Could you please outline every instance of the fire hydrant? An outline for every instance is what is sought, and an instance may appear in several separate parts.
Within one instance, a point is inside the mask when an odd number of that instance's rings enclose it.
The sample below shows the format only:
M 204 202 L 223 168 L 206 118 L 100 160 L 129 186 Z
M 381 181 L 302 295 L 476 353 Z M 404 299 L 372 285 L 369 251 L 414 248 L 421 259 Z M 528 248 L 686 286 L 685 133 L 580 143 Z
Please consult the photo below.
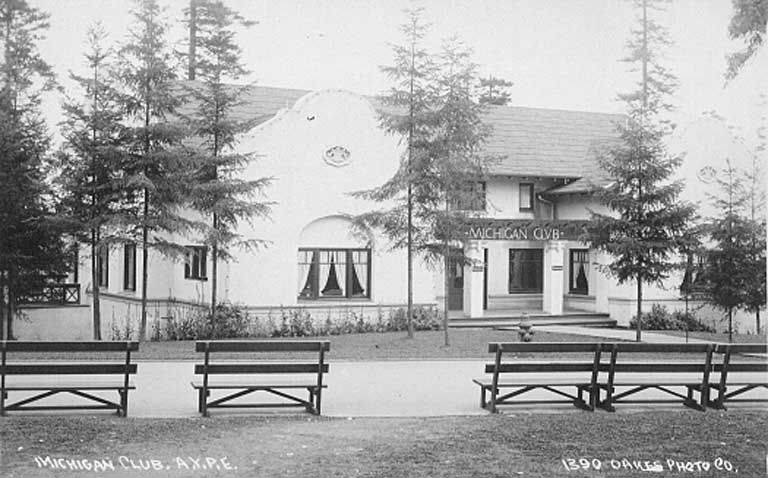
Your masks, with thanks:
M 534 333 L 533 326 L 529 320 L 527 314 L 523 313 L 521 321 L 518 326 L 519 328 L 518 333 L 520 337 L 520 341 L 525 342 L 530 342 Z

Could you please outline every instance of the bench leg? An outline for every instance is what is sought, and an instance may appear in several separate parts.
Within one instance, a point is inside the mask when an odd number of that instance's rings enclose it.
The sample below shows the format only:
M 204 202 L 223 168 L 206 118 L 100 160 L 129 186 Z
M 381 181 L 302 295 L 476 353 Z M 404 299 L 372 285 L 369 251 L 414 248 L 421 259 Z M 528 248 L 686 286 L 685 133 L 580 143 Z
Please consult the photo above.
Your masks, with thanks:
M 120 408 L 118 411 L 118 415 L 123 417 L 127 417 L 128 403 L 128 390 L 119 390 L 121 400 L 120 403 Z
M 207 408 L 207 396 L 210 395 L 205 393 L 203 388 L 198 389 L 199 397 L 198 410 L 204 418 L 209 416 Z
M 316 408 L 315 405 L 315 396 L 314 392 L 312 388 L 308 388 L 309 397 L 308 402 L 309 404 L 305 407 L 306 411 L 313 414 L 317 414 Z
M 487 404 L 486 399 L 486 395 L 487 389 L 483 386 L 481 384 L 480 389 L 480 393 L 481 391 L 480 398 L 480 405 L 482 409 L 485 409 Z

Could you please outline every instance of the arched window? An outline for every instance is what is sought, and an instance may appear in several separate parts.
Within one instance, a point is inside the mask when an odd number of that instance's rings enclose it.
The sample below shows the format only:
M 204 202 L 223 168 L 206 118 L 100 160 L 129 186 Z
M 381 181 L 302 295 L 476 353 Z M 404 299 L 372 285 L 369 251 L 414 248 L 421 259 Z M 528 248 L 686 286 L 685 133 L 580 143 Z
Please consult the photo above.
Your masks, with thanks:
M 331 216 L 314 221 L 302 230 L 299 240 L 298 261 L 298 299 L 303 300 L 312 300 L 333 299 L 337 300 L 354 299 L 366 299 L 371 297 L 371 255 L 370 240 L 362 239 L 351 234 L 351 223 L 347 218 L 340 216 Z

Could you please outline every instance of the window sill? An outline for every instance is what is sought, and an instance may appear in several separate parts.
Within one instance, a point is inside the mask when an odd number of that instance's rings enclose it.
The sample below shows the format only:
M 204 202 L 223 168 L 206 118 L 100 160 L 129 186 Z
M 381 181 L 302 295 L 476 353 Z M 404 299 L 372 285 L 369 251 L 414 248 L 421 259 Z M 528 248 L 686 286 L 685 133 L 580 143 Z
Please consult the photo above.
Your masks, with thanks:
M 372 301 L 370 297 L 356 297 L 354 298 L 336 297 L 308 298 L 298 297 L 297 300 L 299 303 L 306 304 L 313 303 L 322 304 L 326 304 L 330 302 L 334 302 L 343 304 L 352 303 L 359 303 L 370 302 Z
M 595 297 L 594 295 L 590 295 L 587 293 L 583 293 L 571 291 L 565 294 L 566 297 L 575 298 L 592 299 L 594 301 Z
M 195 281 L 205 282 L 209 279 L 207 277 L 203 277 L 199 278 L 195 277 L 185 277 L 186 280 Z

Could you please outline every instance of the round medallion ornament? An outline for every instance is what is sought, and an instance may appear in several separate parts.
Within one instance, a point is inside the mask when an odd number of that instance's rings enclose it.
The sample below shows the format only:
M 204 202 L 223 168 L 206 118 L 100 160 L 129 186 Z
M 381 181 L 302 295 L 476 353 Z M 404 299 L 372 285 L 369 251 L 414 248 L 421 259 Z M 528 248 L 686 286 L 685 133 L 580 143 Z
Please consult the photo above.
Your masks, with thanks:
M 335 146 L 326 150 L 323 154 L 323 158 L 325 162 L 332 166 L 336 167 L 340 167 L 345 166 L 349 164 L 351 160 L 351 156 L 349 150 L 341 146 Z

